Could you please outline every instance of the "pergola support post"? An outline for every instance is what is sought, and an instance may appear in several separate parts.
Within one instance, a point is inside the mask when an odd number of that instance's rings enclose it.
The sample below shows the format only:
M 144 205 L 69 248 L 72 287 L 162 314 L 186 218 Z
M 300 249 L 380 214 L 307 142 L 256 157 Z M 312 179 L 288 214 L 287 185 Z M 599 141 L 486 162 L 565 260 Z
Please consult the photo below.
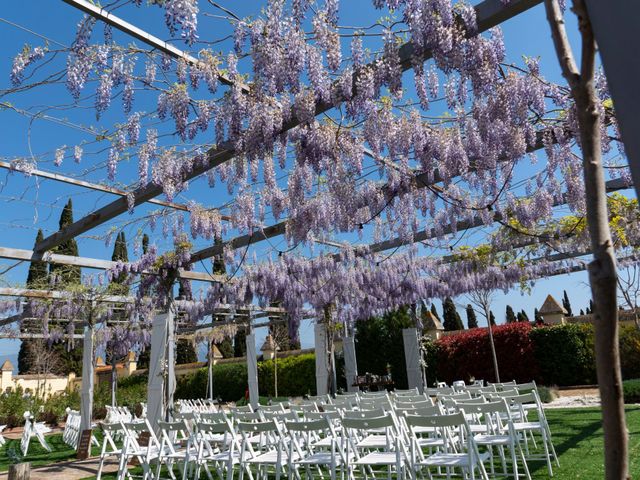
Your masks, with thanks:
M 316 381 L 316 392 L 318 396 L 328 394 L 328 381 L 327 348 L 327 333 L 325 324 L 317 321 L 314 327 L 315 349 Z
M 357 378 L 357 365 L 355 345 L 355 340 L 353 335 L 346 335 L 343 339 L 343 352 L 345 364 L 345 374 L 348 392 L 355 392 L 359 391 L 359 387 L 355 385 Z
M 84 459 L 90 457 L 90 442 L 81 442 L 80 438 L 91 438 L 92 424 L 93 391 L 94 387 L 94 326 L 91 324 L 85 327 L 83 345 L 83 357 L 80 414 L 80 434 L 77 451 L 78 458 Z
M 418 332 L 418 328 L 406 328 L 402 330 L 404 350 L 407 375 L 408 385 L 409 389 L 417 388 L 421 394 L 424 390 L 423 378 L 421 366 L 421 356 L 419 344 Z
M 255 411 L 259 406 L 258 372 L 255 335 L 252 331 L 246 335 L 246 350 L 247 368 L 248 380 L 249 400 L 250 404 Z
M 164 418 L 165 401 L 164 368 L 166 360 L 168 329 L 169 320 L 172 314 L 168 312 L 156 315 L 152 323 L 150 360 L 148 374 L 147 418 L 151 426 L 155 429 L 160 421 Z

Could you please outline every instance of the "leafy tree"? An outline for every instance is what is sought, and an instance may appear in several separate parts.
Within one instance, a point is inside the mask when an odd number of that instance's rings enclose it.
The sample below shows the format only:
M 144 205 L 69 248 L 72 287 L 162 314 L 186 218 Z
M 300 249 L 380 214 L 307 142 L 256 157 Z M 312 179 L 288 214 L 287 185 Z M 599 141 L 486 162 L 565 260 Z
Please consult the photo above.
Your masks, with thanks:
M 443 324 L 445 331 L 463 330 L 464 328 L 463 324 L 453 301 L 451 297 L 447 297 L 443 304 L 443 317 L 444 319 Z
M 234 338 L 234 357 L 242 357 L 246 355 L 246 331 L 243 327 L 239 327 Z
M 514 313 L 513 309 L 510 305 L 506 305 L 506 322 L 508 323 L 512 323 L 517 321 L 516 315 Z
M 194 345 L 191 341 L 187 339 L 181 338 L 176 343 L 176 364 L 183 364 L 194 363 L 198 361 L 197 354 Z
M 225 338 L 220 342 L 215 344 L 218 349 L 224 358 L 230 358 L 234 357 L 234 349 L 231 338 Z
M 467 323 L 469 329 L 476 328 L 478 327 L 478 323 L 477 321 L 476 314 L 471 304 L 468 304 L 466 308 Z
M 562 303 L 564 308 L 567 312 L 567 316 L 569 316 L 569 317 L 573 316 L 571 306 L 566 290 L 564 290 L 563 293 L 563 298 Z
M 387 374 L 387 365 L 391 366 L 391 373 L 396 388 L 407 388 L 406 369 L 403 344 L 402 329 L 414 327 L 415 323 L 407 307 L 403 307 L 395 311 L 390 312 L 381 317 L 374 317 L 369 319 L 357 321 L 355 327 L 355 336 L 358 371 L 363 374 L 367 372 L 380 375 Z

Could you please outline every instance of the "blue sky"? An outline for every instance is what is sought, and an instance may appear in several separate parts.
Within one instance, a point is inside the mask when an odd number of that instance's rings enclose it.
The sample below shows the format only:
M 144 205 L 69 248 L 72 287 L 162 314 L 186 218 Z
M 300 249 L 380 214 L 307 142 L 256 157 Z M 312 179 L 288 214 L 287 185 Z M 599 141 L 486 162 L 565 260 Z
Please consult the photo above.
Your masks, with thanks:
M 8 109 L 0 109 L 0 120 L 3 126 L 0 132 L 0 157 L 6 161 L 34 156 L 43 170 L 53 171 L 53 151 L 64 144 L 71 146 L 85 142 L 85 157 L 80 165 L 76 165 L 67 157 L 58 172 L 68 175 L 81 175 L 91 181 L 104 181 L 106 177 L 104 165 L 109 145 L 95 141 L 96 134 L 89 131 L 87 126 L 96 125 L 105 129 L 125 119 L 118 98 L 100 122 L 96 122 L 91 99 L 83 103 L 87 108 L 68 108 L 62 104 L 71 104 L 71 98 L 62 84 L 16 94 L 0 99 L 16 108 L 43 107 L 32 110 L 42 112 L 38 118 L 29 118 Z M 31 249 L 37 228 L 43 228 L 46 234 L 56 230 L 61 208 L 69 197 L 73 198 L 75 219 L 111 201 L 115 197 L 74 187 L 0 171 L 0 201 L 4 208 L 0 213 L 3 246 Z M 67 4 L 45 0 L 30 0 L 28 9 L 23 2 L 7 2 L 0 13 L 0 37 L 5 53 L 0 61 L 0 89 L 8 88 L 12 59 L 25 43 L 41 45 L 44 40 L 24 29 L 34 31 L 50 40 L 50 48 L 57 48 L 55 41 L 67 46 L 73 41 L 76 25 L 82 15 Z M 509 61 L 522 64 L 522 56 L 540 57 L 541 73 L 552 81 L 562 81 L 541 4 L 502 25 Z M 515 289 L 507 293 L 496 292 L 493 309 L 499 322 L 503 321 L 506 303 L 516 310 L 525 309 L 531 318 L 535 307 L 539 307 L 548 293 L 560 298 L 566 289 L 576 312 L 589 303 L 590 294 L 586 272 L 538 281 L 528 295 Z M 164 39 L 168 37 L 160 9 L 125 6 L 114 13 Z M 381 15 L 371 7 L 371 0 L 342 0 L 340 12 L 342 25 L 371 25 Z M 112 246 L 106 246 L 103 238 L 108 228 L 103 226 L 89 232 L 78 239 L 80 255 L 106 259 L 111 257 Z M 222 186 L 210 190 L 202 179 L 193 182 L 188 192 L 176 200 L 183 202 L 192 197 L 208 205 L 222 205 L 231 198 Z M 199 32 L 201 39 L 222 39 L 232 31 L 225 21 L 201 17 Z M 266 2 L 246 0 L 241 2 L 221 1 L 241 17 L 257 13 Z M 18 285 L 25 282 L 28 265 L 22 264 L 11 269 L 0 277 L 2 285 Z M 126 214 L 119 217 L 112 224 L 124 229 L 130 239 L 149 228 L 140 222 L 128 223 L 133 219 Z M 117 185 L 124 187 L 135 179 L 136 163 L 132 161 L 120 164 Z M 258 255 L 271 255 L 275 249 L 286 249 L 286 240 L 277 238 L 251 250 Z M 137 91 L 134 111 L 150 111 L 156 96 Z M 5 355 L 14 355 L 19 347 L 18 341 L 0 340 L 0 363 Z M 313 345 L 313 331 L 308 324 L 303 324 L 301 335 L 303 348 Z M 64 69 L 65 58 L 60 55 L 47 66 L 48 73 Z M 170 241 L 157 234 L 152 236 L 161 251 L 171 249 Z M 577 33 L 574 18 L 570 13 L 568 20 L 570 38 L 576 45 Z M 227 52 L 231 47 L 231 40 L 223 40 L 214 48 Z M 136 208 L 135 219 L 152 210 L 148 205 Z M 128 44 L 134 41 L 116 32 L 113 37 L 120 43 Z M 468 240 L 477 242 L 487 232 L 477 231 Z M 366 243 L 369 232 L 365 230 L 364 238 L 358 240 L 354 235 L 342 237 Z M 100 39 L 103 28 L 99 24 L 93 36 Z M 467 299 L 459 298 L 455 301 L 464 307 Z M 14 262 L 1 262 L 2 267 L 9 267 Z M 95 85 L 89 85 L 87 93 L 95 91 Z M 264 332 L 260 332 L 257 341 L 261 343 Z M 200 240 L 195 247 L 207 245 Z M 522 171 L 521 175 L 526 176 L 532 172 Z M 43 108 L 56 104 L 56 109 Z M 18 24 L 22 29 L 6 22 Z

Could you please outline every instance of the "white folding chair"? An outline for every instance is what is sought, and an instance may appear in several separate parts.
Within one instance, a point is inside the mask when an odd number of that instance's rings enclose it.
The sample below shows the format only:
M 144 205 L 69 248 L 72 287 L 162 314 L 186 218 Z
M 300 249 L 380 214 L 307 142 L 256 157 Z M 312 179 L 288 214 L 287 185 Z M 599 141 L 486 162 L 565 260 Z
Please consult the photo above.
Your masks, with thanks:
M 439 472 L 444 469 L 448 479 L 458 468 L 464 478 L 476 479 L 476 470 L 483 480 L 489 480 L 483 462 L 490 457 L 488 452 L 480 453 L 462 412 L 449 415 L 421 416 L 406 416 L 406 422 L 411 432 L 410 459 L 411 471 L 414 476 L 426 469 L 429 477 L 432 478 L 431 468 L 436 468 Z M 416 428 L 433 428 L 443 441 L 437 452 L 424 454 Z
M 269 474 L 268 470 L 271 468 L 275 470 L 275 479 L 279 480 L 283 471 L 291 459 L 295 461 L 296 457 L 289 459 L 288 452 L 285 446 L 280 428 L 276 421 L 270 420 L 271 421 L 249 423 L 245 422 L 240 422 L 237 427 L 242 437 L 240 460 L 241 467 L 239 477 L 242 480 L 245 472 L 251 475 L 251 466 L 257 467 L 257 477 L 266 480 Z M 258 443 L 252 440 L 258 436 Z
M 519 478 L 518 459 L 522 460 L 526 479 L 531 479 L 518 434 L 515 430 L 507 402 L 503 399 L 494 402 L 478 403 L 462 403 L 457 406 L 467 415 L 471 414 L 480 422 L 484 424 L 484 432 L 475 434 L 473 438 L 477 445 L 486 447 L 491 455 L 491 476 L 495 475 L 494 458 L 494 446 L 498 451 L 501 461 L 504 476 L 511 476 L 515 479 Z M 505 450 L 508 449 L 511 457 L 512 473 L 508 473 Z
M 406 478 L 405 462 L 408 458 L 402 436 L 398 430 L 396 423 L 390 414 L 382 417 L 370 418 L 343 418 L 342 423 L 343 431 L 342 438 L 345 466 L 349 479 L 355 478 L 355 469 L 359 467 L 365 472 L 374 475 L 374 469 L 386 468 L 388 477 L 395 471 L 397 478 Z M 370 432 L 384 430 L 384 434 L 372 434 Z M 375 442 L 367 441 L 375 437 Z
M 188 440 L 190 437 L 188 427 L 184 421 L 179 421 L 169 422 L 159 421 L 158 426 L 160 433 L 160 445 L 156 468 L 156 480 L 160 479 L 160 473 L 162 465 L 166 465 L 170 476 L 174 480 L 176 479 L 173 469 L 175 463 L 183 463 L 183 479 L 185 478 L 184 473 L 190 457 L 195 456 L 195 450 L 189 445 Z
M 96 479 L 96 480 L 100 480 L 102 475 L 105 460 L 109 457 L 116 457 L 120 458 L 122 454 L 122 448 L 118 447 L 116 441 L 117 438 L 124 438 L 124 430 L 122 424 L 119 422 L 110 424 L 104 423 L 99 424 L 102 431 L 103 441 L 100 451 L 100 457 Z M 125 467 L 125 472 L 128 478 L 132 477 Z
M 547 465 L 549 476 L 553 476 L 552 459 L 559 468 L 560 464 L 551 438 L 551 432 L 541 403 L 535 391 L 531 391 L 530 393 L 519 395 L 503 397 L 512 410 L 520 413 L 514 418 L 513 426 L 516 432 L 524 434 L 525 442 L 525 450 L 527 459 L 536 460 L 545 460 Z M 534 434 L 540 435 L 542 442 L 544 453 L 540 454 L 535 454 L 530 451 L 527 438 L 527 433 L 531 434 L 534 441 L 534 447 L 536 447 Z M 535 421 L 530 421 L 527 417 L 527 412 L 535 409 L 538 419 Z
M 152 464 L 158 460 L 160 453 L 160 444 L 158 439 L 148 422 L 146 420 L 134 422 L 121 422 L 124 432 L 124 438 L 117 479 L 122 480 L 127 470 L 127 464 L 131 459 L 136 458 L 143 470 L 143 480 L 148 480 L 152 478 L 153 474 L 151 470 Z M 146 442 L 140 440 L 144 437 Z
M 338 439 L 331 423 L 326 417 L 317 420 L 296 422 L 286 422 L 285 426 L 289 436 L 289 451 L 288 455 L 289 467 L 289 476 L 293 475 L 300 480 L 300 467 L 304 467 L 306 479 L 314 478 L 310 467 L 315 467 L 322 478 L 321 467 L 328 467 L 331 480 L 335 480 L 337 467 L 343 464 L 343 460 L 339 450 Z
M 214 480 L 209 466 L 213 466 L 220 480 L 231 479 L 233 475 L 233 467 L 240 462 L 240 447 L 237 436 L 230 421 L 226 420 L 220 422 L 208 423 L 198 422 L 196 432 L 189 440 L 189 451 L 195 450 L 195 455 L 189 459 L 195 463 L 193 478 L 198 479 L 203 466 L 209 480 Z M 182 478 L 187 478 L 186 471 L 187 465 L 185 465 Z

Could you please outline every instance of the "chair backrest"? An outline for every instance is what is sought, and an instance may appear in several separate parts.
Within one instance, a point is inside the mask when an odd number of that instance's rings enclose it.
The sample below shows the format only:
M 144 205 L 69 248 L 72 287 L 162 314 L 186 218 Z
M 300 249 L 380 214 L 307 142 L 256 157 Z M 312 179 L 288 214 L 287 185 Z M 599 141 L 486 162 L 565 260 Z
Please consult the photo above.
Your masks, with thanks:
M 329 421 L 325 418 L 314 420 L 308 420 L 296 422 L 297 421 L 285 421 L 286 428 L 290 432 L 296 431 L 299 432 L 325 431 L 331 428 Z
M 217 423 L 227 421 L 228 417 L 226 413 L 222 411 L 218 412 L 204 412 L 199 415 L 200 422 L 205 423 Z
M 537 392 L 537 386 L 535 381 L 524 383 L 515 385 L 516 389 L 517 390 L 519 394 L 523 394 L 535 391 Z
M 431 405 L 417 408 L 413 408 L 401 409 L 397 410 L 397 414 L 402 417 L 411 416 L 432 416 L 441 415 L 442 411 L 439 405 Z
M 232 413 L 245 412 L 243 413 L 253 412 L 253 408 L 249 403 L 248 405 L 231 407 L 230 410 Z
M 396 401 L 395 406 L 396 410 L 410 409 L 426 407 L 433 406 L 433 402 L 430 399 L 428 400 L 424 398 L 420 401 L 410 401 L 406 402 Z
M 317 405 L 314 403 L 306 405 L 303 404 L 299 405 L 290 405 L 290 411 L 295 412 L 303 413 L 310 412 L 317 412 L 318 410 Z
M 342 425 L 345 429 L 366 430 L 385 428 L 395 428 L 395 424 L 391 415 L 384 415 L 384 416 L 365 418 L 352 418 L 344 417 L 342 420 Z
M 389 399 L 385 396 L 386 397 L 382 397 L 370 399 L 361 399 L 358 406 L 362 409 L 370 410 L 377 409 L 383 409 L 387 410 L 391 409 L 391 403 Z
M 407 389 L 405 390 L 401 389 L 399 390 L 395 390 L 391 393 L 395 396 L 399 397 L 412 396 L 416 396 L 420 395 L 420 394 L 417 388 L 412 388 L 414 389 Z
M 258 412 L 234 412 L 233 415 L 234 420 L 241 422 L 257 422 L 262 420 L 262 415 Z
M 386 413 L 384 409 L 370 409 L 372 410 L 367 410 L 345 411 L 343 414 L 343 419 L 364 419 L 377 418 L 386 416 Z
M 265 412 L 285 412 L 284 404 L 280 403 L 276 403 L 278 404 L 270 405 L 260 406 L 258 411 Z

